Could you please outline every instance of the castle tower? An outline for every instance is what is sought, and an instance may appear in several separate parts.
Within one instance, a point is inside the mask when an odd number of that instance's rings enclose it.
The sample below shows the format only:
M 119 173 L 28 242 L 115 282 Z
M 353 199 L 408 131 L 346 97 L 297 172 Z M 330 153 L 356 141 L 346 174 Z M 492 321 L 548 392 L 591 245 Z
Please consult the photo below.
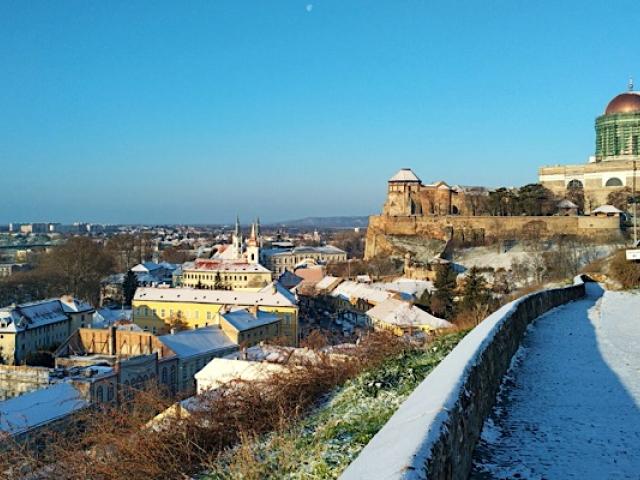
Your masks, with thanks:
M 421 205 L 416 200 L 421 187 L 421 181 L 410 168 L 403 168 L 397 172 L 394 176 L 389 179 L 388 186 L 387 200 L 383 209 L 383 213 L 387 215 L 414 215 L 421 211 Z

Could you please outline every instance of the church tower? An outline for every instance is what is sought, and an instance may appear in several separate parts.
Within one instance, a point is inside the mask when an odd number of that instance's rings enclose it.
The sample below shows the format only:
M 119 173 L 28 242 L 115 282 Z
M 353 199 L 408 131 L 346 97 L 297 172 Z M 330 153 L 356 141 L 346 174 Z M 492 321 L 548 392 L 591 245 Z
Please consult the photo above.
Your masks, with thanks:
M 259 219 L 257 222 L 252 224 L 251 228 L 251 232 L 249 238 L 247 242 L 247 259 L 248 263 L 253 264 L 258 264 L 260 259 L 259 254 L 260 247 L 259 234 Z
M 241 231 L 240 226 L 239 218 L 237 215 L 235 229 L 232 239 L 232 246 L 231 246 L 233 254 L 233 259 L 238 260 L 242 258 L 242 254 L 243 240 Z

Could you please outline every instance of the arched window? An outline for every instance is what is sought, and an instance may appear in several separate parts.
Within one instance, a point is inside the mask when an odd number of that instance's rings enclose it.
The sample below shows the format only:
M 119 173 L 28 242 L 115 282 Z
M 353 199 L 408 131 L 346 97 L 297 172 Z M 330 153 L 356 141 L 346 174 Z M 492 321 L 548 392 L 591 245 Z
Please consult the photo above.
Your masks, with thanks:
M 569 181 L 567 185 L 567 189 L 581 189 L 583 188 L 583 184 L 580 180 L 574 179 L 570 181 Z
M 104 391 L 102 386 L 98 386 L 97 389 L 97 402 L 99 403 L 103 403 L 104 401 Z
M 613 178 L 608 179 L 605 185 L 607 187 L 619 187 L 623 186 L 623 183 L 620 178 L 615 177 L 611 177 Z
M 455 215 L 459 214 L 459 210 L 457 206 L 452 206 L 451 208 L 451 212 L 454 216 Z

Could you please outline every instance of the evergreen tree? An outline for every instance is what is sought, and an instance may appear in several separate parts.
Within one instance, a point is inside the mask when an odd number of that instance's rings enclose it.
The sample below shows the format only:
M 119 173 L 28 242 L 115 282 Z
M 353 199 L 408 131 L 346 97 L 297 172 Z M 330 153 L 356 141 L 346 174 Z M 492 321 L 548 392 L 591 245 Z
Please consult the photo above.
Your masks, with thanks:
M 481 305 L 489 303 L 491 299 L 491 296 L 485 279 L 479 272 L 477 268 L 474 265 L 469 271 L 466 277 L 461 304 L 462 309 L 467 310 L 472 310 Z
M 456 274 L 449 264 L 442 264 L 437 267 L 435 282 L 434 280 L 435 293 L 431 294 L 430 308 L 433 314 L 445 318 L 451 318 L 454 310 L 454 290 L 456 287 Z
M 124 279 L 122 288 L 123 290 L 123 299 L 125 305 L 131 305 L 134 296 L 138 285 L 136 275 L 130 269 L 126 274 Z

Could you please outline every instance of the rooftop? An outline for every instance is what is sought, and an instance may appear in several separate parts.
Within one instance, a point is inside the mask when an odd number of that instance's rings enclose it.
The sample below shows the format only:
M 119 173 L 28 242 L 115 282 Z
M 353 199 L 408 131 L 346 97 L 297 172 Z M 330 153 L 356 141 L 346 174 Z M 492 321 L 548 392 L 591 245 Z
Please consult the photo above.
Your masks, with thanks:
M 448 328 L 452 326 L 450 322 L 436 317 L 407 302 L 400 300 L 391 298 L 377 305 L 366 313 L 371 318 L 389 324 L 396 325 L 402 327 L 409 327 L 413 326 L 420 327 L 428 326 L 434 329 Z
M 76 300 L 71 297 L 66 296 L 59 299 L 49 299 L 12 306 L 7 307 L 0 309 L 0 331 L 14 332 L 23 330 L 29 327 L 37 327 L 69 320 L 68 313 L 72 313 L 93 312 L 93 307 L 86 303 Z
M 178 357 L 185 358 L 227 349 L 236 348 L 239 346 L 230 340 L 218 326 L 211 326 L 192 330 L 187 330 L 172 334 L 157 336 L 158 340 L 174 352 Z
M 272 324 L 279 322 L 279 318 L 277 315 L 263 311 L 258 309 L 255 314 L 244 308 L 239 308 L 223 314 L 221 316 L 238 331 L 243 331 Z
M 406 181 L 415 182 L 420 182 L 420 180 L 413 171 L 409 168 L 402 168 L 393 176 L 389 180 L 389 182 L 408 182 Z
M 276 282 L 273 282 L 257 292 L 246 291 L 211 290 L 190 288 L 170 288 L 142 287 L 137 289 L 133 301 L 186 302 L 249 306 L 295 306 L 297 302 L 295 296 Z
M 18 396 L 0 403 L 0 430 L 13 435 L 26 432 L 34 428 L 65 417 L 89 406 L 89 403 L 70 382 L 61 382 L 48 387 Z

